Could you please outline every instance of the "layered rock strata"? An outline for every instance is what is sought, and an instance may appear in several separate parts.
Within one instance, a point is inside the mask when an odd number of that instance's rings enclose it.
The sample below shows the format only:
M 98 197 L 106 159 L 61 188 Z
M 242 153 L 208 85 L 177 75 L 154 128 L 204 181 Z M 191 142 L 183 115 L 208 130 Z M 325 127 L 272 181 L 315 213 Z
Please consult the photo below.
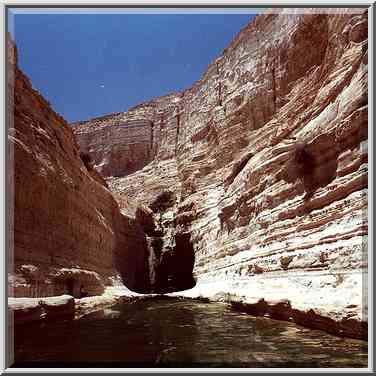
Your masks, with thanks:
M 366 9 L 291 9 L 260 15 L 242 30 L 218 59 L 210 65 L 203 77 L 188 90 L 156 99 L 125 112 L 73 125 L 80 147 L 94 157 L 96 166 L 106 166 L 102 171 L 110 188 L 120 202 L 128 200 L 134 203 L 123 210 L 135 213 L 138 205 L 150 206 L 159 195 L 168 190 L 175 192 L 176 202 L 171 208 L 154 216 L 154 220 L 169 221 L 171 229 L 163 240 L 164 245 L 177 236 L 185 237 L 194 252 L 194 273 L 197 283 L 195 289 L 185 292 L 186 296 L 211 296 L 228 294 L 250 300 L 289 301 L 289 307 L 306 313 L 311 309 L 323 316 L 352 323 L 366 321 L 367 225 L 367 80 L 368 46 Z M 131 120 L 138 124 L 140 137 L 135 139 L 135 130 L 131 126 Z M 119 177 L 120 159 L 128 166 Z M 131 148 L 137 148 L 135 155 L 143 156 L 135 164 Z
M 13 297 L 41 297 L 68 294 L 76 297 L 102 294 L 105 288 L 123 277 L 131 288 L 137 289 L 148 285 L 145 235 L 139 226 L 121 214 L 118 206 L 104 180 L 96 171 L 90 156 L 80 151 L 71 128 L 63 118 L 53 111 L 49 103 L 33 88 L 29 80 L 18 67 L 16 47 L 8 37 L 8 167 L 9 263 L 8 294 Z M 137 253 L 133 253 L 133 245 L 137 243 Z M 143 239 L 145 243 L 145 249 L 141 248 Z

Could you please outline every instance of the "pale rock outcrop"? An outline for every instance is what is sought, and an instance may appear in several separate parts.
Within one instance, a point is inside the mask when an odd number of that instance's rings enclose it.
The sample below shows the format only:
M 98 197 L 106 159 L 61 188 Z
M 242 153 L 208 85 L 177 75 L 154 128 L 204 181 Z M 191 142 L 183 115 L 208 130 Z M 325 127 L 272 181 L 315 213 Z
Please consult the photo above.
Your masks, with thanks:
M 33 321 L 48 320 L 64 318 L 73 318 L 75 314 L 75 302 L 73 297 L 69 295 L 40 298 L 9 298 L 8 303 L 8 318 L 10 325 L 17 324 L 21 324 Z

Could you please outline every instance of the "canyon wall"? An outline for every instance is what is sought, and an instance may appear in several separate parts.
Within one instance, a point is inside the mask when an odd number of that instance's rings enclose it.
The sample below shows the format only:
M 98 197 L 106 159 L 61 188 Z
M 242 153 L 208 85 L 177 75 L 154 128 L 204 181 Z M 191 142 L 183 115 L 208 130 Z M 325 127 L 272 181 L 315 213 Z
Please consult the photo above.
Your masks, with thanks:
M 171 272 L 181 264 L 192 265 L 197 286 L 185 292 L 185 296 L 230 296 L 249 303 L 262 301 L 288 305 L 292 309 L 343 322 L 340 330 L 352 331 L 354 336 L 363 336 L 366 321 L 367 237 L 367 125 L 368 107 L 367 88 L 368 42 L 366 9 L 291 9 L 260 15 L 242 30 L 218 59 L 209 66 L 203 77 L 188 90 L 156 99 L 121 113 L 72 125 L 81 149 L 90 154 L 125 213 L 149 228 L 146 235 L 149 246 L 149 274 L 155 286 L 160 270 L 169 270 L 170 277 L 161 284 L 166 288 L 176 289 L 177 276 Z
M 66 293 L 76 297 L 102 294 L 106 286 L 121 284 L 120 274 L 131 288 L 145 287 L 148 283 L 145 234 L 135 222 L 121 214 L 118 206 L 104 180 L 95 170 L 90 157 L 80 151 L 71 128 L 63 118 L 53 111 L 49 103 L 33 88 L 29 80 L 18 67 L 16 47 L 8 36 L 8 223 L 9 272 L 8 277 L 8 295 L 16 297 L 38 297 L 58 295 Z M 132 253 L 133 244 L 137 244 L 137 253 Z
M 189 231 L 176 231 L 175 221 L 181 190 L 176 154 L 180 112 L 180 104 L 183 100 L 182 95 L 178 93 L 165 96 L 135 107 L 127 112 L 97 118 L 90 121 L 71 124 L 81 149 L 92 157 L 95 168 L 104 176 L 120 206 L 122 213 L 130 218 L 134 218 L 135 222 L 143 228 L 147 243 L 150 286 L 150 292 L 165 292 L 195 285 L 192 277 L 193 249 L 190 243 L 186 246 L 182 262 L 176 250 L 176 242 L 191 236 Z M 119 173 L 122 169 L 127 181 L 125 183 Z

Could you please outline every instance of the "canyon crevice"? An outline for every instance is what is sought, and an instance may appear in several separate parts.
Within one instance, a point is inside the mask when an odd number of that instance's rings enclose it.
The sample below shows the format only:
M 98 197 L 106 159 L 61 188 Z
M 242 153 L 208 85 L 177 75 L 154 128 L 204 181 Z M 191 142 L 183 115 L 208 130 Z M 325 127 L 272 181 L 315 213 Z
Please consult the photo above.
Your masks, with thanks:
M 14 156 L 14 174 L 9 177 L 14 184 L 14 271 L 10 291 L 12 296 L 48 296 L 66 293 L 67 279 L 74 278 L 92 294 L 98 294 L 116 281 L 137 292 L 170 293 L 181 296 L 227 301 L 250 312 L 296 322 L 356 338 L 367 337 L 367 182 L 368 178 L 367 13 L 365 9 L 292 9 L 260 15 L 240 32 L 218 59 L 209 66 L 203 77 L 187 90 L 157 98 L 122 112 L 68 125 L 31 86 L 14 61 L 16 75 L 8 80 L 9 90 L 14 90 L 14 123 L 9 134 Z

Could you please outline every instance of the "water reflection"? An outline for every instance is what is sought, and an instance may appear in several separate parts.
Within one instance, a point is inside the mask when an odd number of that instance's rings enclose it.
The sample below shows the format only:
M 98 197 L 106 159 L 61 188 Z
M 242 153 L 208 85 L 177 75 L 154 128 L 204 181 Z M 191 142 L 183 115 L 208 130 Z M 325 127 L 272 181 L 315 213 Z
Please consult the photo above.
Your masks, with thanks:
M 318 331 L 299 327 L 294 324 L 258 317 L 254 317 L 231 310 L 222 304 L 187 301 L 172 299 L 153 299 L 130 304 L 119 305 L 90 314 L 79 320 L 32 325 L 17 328 L 15 332 L 15 356 L 19 365 L 40 365 L 59 366 L 63 364 L 73 366 L 149 366 L 169 366 L 180 367 L 184 366 L 245 367 L 367 367 L 367 342 L 340 338 Z

